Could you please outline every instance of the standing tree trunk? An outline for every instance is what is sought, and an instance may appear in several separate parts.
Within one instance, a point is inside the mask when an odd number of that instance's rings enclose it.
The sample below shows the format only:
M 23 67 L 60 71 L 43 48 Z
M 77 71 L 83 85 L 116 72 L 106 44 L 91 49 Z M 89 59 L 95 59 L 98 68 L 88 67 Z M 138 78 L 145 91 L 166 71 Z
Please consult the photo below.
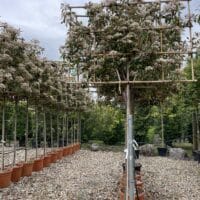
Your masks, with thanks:
M 4 170 L 4 150 L 5 140 L 4 142 L 5 138 L 5 97 L 3 98 L 2 113 L 2 137 L 1 141 L 2 145 L 2 163 L 1 170 Z
M 200 150 L 200 133 L 199 122 L 198 109 L 197 107 L 196 112 L 196 122 L 197 136 L 197 149 Z
M 62 147 L 64 147 L 65 134 L 66 130 L 66 115 L 64 112 L 63 121 L 62 127 L 63 125 L 62 132 Z
M 57 123 L 57 148 L 59 148 L 59 140 L 60 136 L 59 131 L 59 115 L 57 113 L 57 121 L 56 119 Z
M 70 128 L 71 136 L 70 141 L 71 139 L 70 144 L 74 143 L 73 142 L 73 119 L 71 117 L 70 124 Z
M 14 119 L 14 136 L 13 134 L 14 138 L 13 136 L 14 141 L 14 145 L 13 152 L 14 150 L 13 154 L 14 152 L 13 157 L 13 167 L 15 165 L 16 159 L 16 149 L 17 143 L 16 145 L 17 137 L 17 115 L 18 101 L 16 96 L 15 100 L 15 104 Z
M 46 114 L 44 108 L 43 109 L 43 124 L 44 122 L 43 127 L 43 131 L 44 145 L 44 157 L 46 154 Z
M 26 123 L 25 138 L 25 163 L 27 161 L 28 155 L 28 137 L 29 123 L 29 115 L 28 110 L 29 104 L 28 99 L 27 97 L 27 101 L 26 114 Z
M 51 151 L 53 151 L 53 130 L 52 119 L 52 115 L 50 112 L 50 133 L 51 137 L 50 135 L 51 139 Z
M 162 145 L 163 149 L 165 145 L 164 138 L 164 126 L 163 113 L 163 105 L 161 102 L 160 107 L 161 121 L 161 133 Z
M 73 123 L 73 144 L 74 144 L 76 140 L 75 137 L 76 139 L 76 134 L 75 123 L 76 121 L 74 116 Z
M 80 112 L 78 112 L 78 133 L 77 142 L 81 143 L 81 119 Z
M 35 126 L 36 124 L 35 131 L 35 139 L 36 153 L 36 159 L 38 156 L 38 109 L 36 105 L 35 107 Z
M 68 146 L 68 141 L 69 143 L 68 139 L 69 141 L 69 120 L 67 115 L 66 129 L 67 136 L 66 141 L 66 146 Z
M 196 118 L 196 114 L 194 111 L 192 114 L 192 126 L 193 140 L 193 151 L 197 150 L 198 149 L 197 140 L 197 133 Z

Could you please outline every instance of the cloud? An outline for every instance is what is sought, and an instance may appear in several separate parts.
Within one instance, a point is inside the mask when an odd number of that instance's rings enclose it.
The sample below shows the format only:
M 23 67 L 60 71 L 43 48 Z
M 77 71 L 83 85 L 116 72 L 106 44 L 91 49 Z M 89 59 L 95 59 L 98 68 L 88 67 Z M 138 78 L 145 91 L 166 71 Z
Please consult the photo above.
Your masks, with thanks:
M 32 39 L 37 39 L 41 42 L 41 46 L 45 47 L 45 55 L 50 59 L 58 59 L 59 57 L 58 49 L 64 42 L 66 35 L 66 30 L 65 26 L 61 24 L 60 9 L 60 5 L 62 2 L 62 0 L 53 1 L 51 0 L 36 0 L 32 1 L 22 0 L 1 0 L 1 5 L 0 10 L 1 16 L 0 20 L 7 22 L 12 25 L 18 28 L 22 31 L 22 37 L 29 40 Z

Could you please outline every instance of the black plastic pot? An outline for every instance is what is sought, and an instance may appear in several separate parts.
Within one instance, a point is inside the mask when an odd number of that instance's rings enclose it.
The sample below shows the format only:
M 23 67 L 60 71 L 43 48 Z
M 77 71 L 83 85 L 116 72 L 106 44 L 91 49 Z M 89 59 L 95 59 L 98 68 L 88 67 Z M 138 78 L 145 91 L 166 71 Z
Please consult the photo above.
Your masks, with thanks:
M 200 151 L 193 151 L 193 154 L 194 160 L 199 162 L 200 164 Z
M 140 172 L 141 170 L 142 164 L 140 163 L 135 163 L 135 171 L 136 171 Z
M 139 154 L 140 150 L 135 150 L 135 158 L 138 159 L 139 159 Z
M 158 149 L 157 147 L 158 153 L 158 155 L 161 156 L 166 156 L 167 154 L 167 148 L 165 148 L 159 147 Z

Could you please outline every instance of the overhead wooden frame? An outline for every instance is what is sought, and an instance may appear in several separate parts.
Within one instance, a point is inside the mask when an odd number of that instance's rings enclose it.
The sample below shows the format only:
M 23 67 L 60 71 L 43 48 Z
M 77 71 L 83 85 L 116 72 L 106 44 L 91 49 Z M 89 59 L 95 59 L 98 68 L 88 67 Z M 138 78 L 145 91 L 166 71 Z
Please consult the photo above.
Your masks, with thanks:
M 195 77 L 194 68 L 194 59 L 193 61 L 194 56 L 197 52 L 195 51 L 193 47 L 192 30 L 192 16 L 191 12 L 190 3 L 193 0 L 178 0 L 178 2 L 183 2 L 187 3 L 188 25 L 184 26 L 185 27 L 173 26 L 165 26 L 161 24 L 150 28 L 142 27 L 143 30 L 160 30 L 160 51 L 152 53 L 159 55 L 176 55 L 174 54 L 182 55 L 186 55 L 190 58 L 191 74 L 191 79 L 187 80 L 183 79 L 178 80 L 171 80 L 165 79 L 164 75 L 162 75 L 161 80 L 140 80 L 128 81 L 129 84 L 140 84 L 144 83 L 145 84 L 149 83 L 151 84 L 156 83 L 154 84 L 163 83 L 185 83 L 194 82 L 196 81 Z M 178 30 L 185 29 L 189 28 L 189 48 L 185 51 L 179 51 L 181 50 L 173 51 L 166 51 L 168 52 L 163 51 L 163 39 L 162 35 L 164 30 L 169 29 Z M 137 1 L 129 3 L 126 4 L 130 5 L 145 4 L 160 4 L 160 8 L 163 3 L 167 4 L 168 3 L 172 3 L 175 1 L 171 0 L 146 0 L 142 1 Z M 122 81 L 118 80 L 114 81 L 103 81 L 89 80 L 88 84 L 96 85 L 115 84 L 127 84 L 127 81 Z M 133 52 L 127 53 L 123 53 L 111 54 L 103 52 L 101 53 L 95 54 L 90 54 L 91 56 L 100 57 L 114 57 L 112 58 L 119 56 L 130 56 L 134 53 Z M 86 9 L 89 7 L 86 5 L 69 6 L 69 8 L 71 11 L 75 9 Z M 88 15 L 84 15 L 78 14 L 76 12 L 72 12 L 76 15 L 77 20 L 81 18 L 89 17 Z M 102 3 L 102 7 L 110 7 L 110 5 L 107 5 Z M 123 4 L 115 3 L 115 6 L 120 6 Z M 75 82 L 69 82 L 71 84 L 75 84 Z M 78 84 L 82 84 L 82 82 L 76 82 Z M 148 52 L 142 52 L 144 53 L 148 54 Z M 88 31 L 86 30 L 82 30 L 86 32 Z M 164 74 L 163 70 L 161 74 Z M 99 31 L 94 31 L 97 32 Z

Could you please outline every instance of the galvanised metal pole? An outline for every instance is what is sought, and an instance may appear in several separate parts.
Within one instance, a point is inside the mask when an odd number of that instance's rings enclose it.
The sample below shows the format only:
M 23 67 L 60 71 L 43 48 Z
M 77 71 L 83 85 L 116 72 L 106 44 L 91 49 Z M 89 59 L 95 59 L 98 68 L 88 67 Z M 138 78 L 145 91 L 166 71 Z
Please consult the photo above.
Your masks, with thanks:
M 131 113 L 131 101 L 130 86 L 131 85 L 127 84 L 127 120 L 127 148 L 128 152 L 127 163 L 127 185 L 126 200 L 133 200 L 134 198 L 135 185 L 134 182 L 134 164 L 133 147 L 132 143 L 133 141 L 133 127 L 132 125 L 133 121 Z M 128 75 L 130 74 L 128 73 L 127 73 Z
M 134 180 L 135 182 L 134 177 L 134 168 L 135 164 L 133 148 L 133 142 L 132 144 L 133 138 L 133 128 L 132 123 L 133 125 L 133 119 L 132 115 L 129 115 L 128 118 L 128 162 L 129 168 L 128 166 L 129 172 L 128 182 L 129 184 L 129 195 L 131 200 L 135 199 L 134 198 L 135 185 Z

